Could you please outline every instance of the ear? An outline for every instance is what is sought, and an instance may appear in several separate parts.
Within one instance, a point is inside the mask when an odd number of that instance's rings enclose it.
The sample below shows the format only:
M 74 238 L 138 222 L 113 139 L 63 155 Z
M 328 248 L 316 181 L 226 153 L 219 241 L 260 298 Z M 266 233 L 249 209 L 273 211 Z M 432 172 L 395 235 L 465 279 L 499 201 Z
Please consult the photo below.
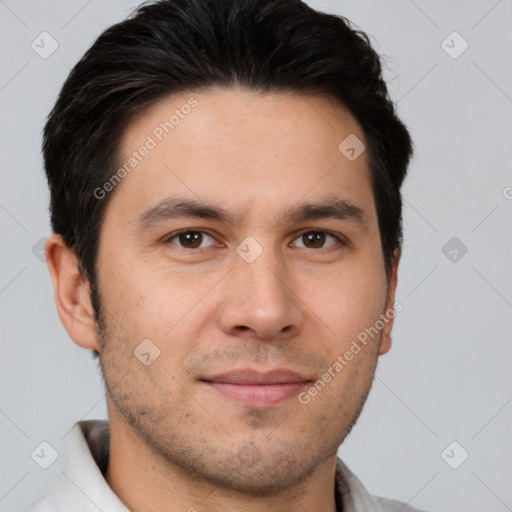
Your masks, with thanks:
M 386 302 L 384 326 L 382 332 L 381 344 L 379 350 L 379 355 L 382 355 L 386 353 L 390 350 L 392 342 L 391 338 L 391 334 L 395 313 L 394 311 L 395 295 L 397 284 L 397 279 L 398 267 L 401 255 L 401 249 L 395 249 L 391 264 L 391 268 L 387 277 L 388 281 L 387 297 Z
M 45 245 L 45 254 L 54 289 L 54 297 L 59 317 L 69 335 L 76 344 L 84 348 L 97 350 L 98 344 L 92 305 L 90 299 L 89 282 L 81 276 L 78 267 L 78 260 L 74 251 L 68 247 L 60 235 L 52 234 L 48 239 Z

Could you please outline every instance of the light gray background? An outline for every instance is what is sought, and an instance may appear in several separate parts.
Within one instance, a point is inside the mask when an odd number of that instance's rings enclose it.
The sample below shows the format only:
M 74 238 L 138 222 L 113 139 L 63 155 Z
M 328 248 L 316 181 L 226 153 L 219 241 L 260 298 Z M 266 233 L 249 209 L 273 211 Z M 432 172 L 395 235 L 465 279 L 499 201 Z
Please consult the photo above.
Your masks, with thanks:
M 512 293 L 511 248 L 512 188 L 512 1 L 326 0 L 307 2 L 316 8 L 345 15 L 370 35 L 377 50 L 386 56 L 386 77 L 400 115 L 410 129 L 416 145 L 416 155 L 403 191 L 405 240 L 396 299 L 404 305 L 395 322 L 393 349 L 381 359 L 373 388 L 361 418 L 339 453 L 374 494 L 397 498 L 430 511 L 512 511 L 512 339 Z M 0 292 L 1 348 L 0 426 L 1 432 L 0 512 L 16 510 L 30 503 L 48 487 L 62 465 L 69 428 L 79 419 L 106 417 L 102 381 L 89 353 L 72 344 L 56 315 L 50 278 L 45 264 L 31 250 L 50 230 L 47 210 L 48 194 L 40 156 L 40 134 L 45 120 L 70 69 L 104 28 L 124 18 L 138 2 L 126 0 L 78 0 L 58 1 L 0 0 L 0 122 L 1 160 L 0 221 L 2 232 Z M 43 441 L 49 442 L 61 455 L 49 469 L 43 470 L 31 459 L 31 452 Z M 59 45 L 54 54 L 43 60 L 30 46 L 43 30 L 49 32 Z M 441 249 L 454 236 L 469 249 L 453 263 Z M 470 456 L 458 469 L 452 469 L 440 455 L 453 440 L 459 444 L 446 460 L 458 463 L 464 448 Z M 443 42 L 455 30 L 470 46 L 457 58 L 451 57 L 463 48 L 463 40 L 454 35 Z

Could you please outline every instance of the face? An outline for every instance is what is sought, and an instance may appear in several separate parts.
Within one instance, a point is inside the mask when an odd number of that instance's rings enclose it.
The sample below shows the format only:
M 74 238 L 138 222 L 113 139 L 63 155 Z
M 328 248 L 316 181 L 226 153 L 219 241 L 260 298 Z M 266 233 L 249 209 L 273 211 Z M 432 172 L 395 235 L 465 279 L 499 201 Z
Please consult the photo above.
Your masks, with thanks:
M 337 148 L 350 135 L 364 142 L 364 134 L 349 112 L 333 99 L 280 92 L 270 94 L 215 88 L 206 92 L 175 95 L 152 106 L 127 127 L 121 146 L 121 166 L 127 164 L 105 210 L 97 262 L 98 291 L 102 309 L 98 332 L 98 348 L 112 410 L 159 457 L 183 471 L 226 488 L 257 493 L 274 492 L 305 480 L 321 464 L 333 456 L 358 416 L 370 388 L 378 355 L 386 351 L 391 320 L 374 336 L 361 343 L 361 332 L 377 323 L 392 305 L 394 289 L 387 283 L 366 151 L 353 161 Z

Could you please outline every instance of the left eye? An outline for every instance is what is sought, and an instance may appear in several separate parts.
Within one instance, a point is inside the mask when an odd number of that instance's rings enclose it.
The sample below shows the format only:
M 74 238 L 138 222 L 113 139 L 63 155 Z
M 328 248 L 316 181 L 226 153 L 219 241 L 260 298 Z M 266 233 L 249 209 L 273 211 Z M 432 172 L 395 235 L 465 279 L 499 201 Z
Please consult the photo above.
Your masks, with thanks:
M 172 243 L 172 240 L 178 239 L 179 245 L 186 249 L 195 249 L 202 248 L 201 244 L 204 238 L 206 237 L 214 241 L 213 237 L 202 231 L 183 231 L 174 235 L 166 240 L 167 243 Z
M 330 246 L 335 245 L 338 243 L 343 243 L 343 241 L 338 237 L 330 233 L 323 231 L 314 231 L 311 230 L 301 233 L 297 239 L 304 241 L 307 245 L 302 245 L 302 247 L 311 248 L 316 249 L 324 247 L 325 242 L 329 237 L 334 240 L 334 243 L 330 244 Z

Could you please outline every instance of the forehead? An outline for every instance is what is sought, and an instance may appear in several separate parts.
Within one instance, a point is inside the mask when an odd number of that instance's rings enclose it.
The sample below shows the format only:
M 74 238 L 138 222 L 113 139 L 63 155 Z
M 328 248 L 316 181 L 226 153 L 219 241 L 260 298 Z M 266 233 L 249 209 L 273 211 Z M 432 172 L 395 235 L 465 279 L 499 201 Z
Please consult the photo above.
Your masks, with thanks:
M 260 92 L 231 87 L 212 86 L 208 90 L 175 93 L 158 101 L 133 118 L 125 130 L 121 145 L 122 150 L 128 150 L 142 136 L 150 135 L 158 143 L 168 143 L 175 139 L 179 139 L 181 143 L 212 145 L 216 143 L 238 143 L 252 135 L 280 131 L 283 136 L 295 135 L 292 139 L 288 138 L 286 142 L 291 143 L 296 138 L 308 137 L 312 145 L 322 140 L 326 145 L 331 143 L 331 137 L 336 140 L 345 133 L 357 135 L 360 139 L 364 139 L 363 131 L 348 109 L 338 100 L 327 94 L 305 94 L 289 91 L 274 91 Z M 280 140 L 281 145 L 286 141 Z
M 303 199 L 309 203 L 326 196 L 345 198 L 365 210 L 369 221 L 374 216 L 373 203 L 364 133 L 350 112 L 338 101 L 328 96 L 299 94 L 286 92 L 258 92 L 216 87 L 206 91 L 174 94 L 156 103 L 132 120 L 125 130 L 119 150 L 119 167 L 125 170 L 108 208 L 125 208 L 125 214 L 139 212 L 162 201 L 171 194 L 211 203 L 223 203 L 225 209 L 236 214 L 237 219 L 248 219 L 253 215 L 264 216 L 290 207 Z

